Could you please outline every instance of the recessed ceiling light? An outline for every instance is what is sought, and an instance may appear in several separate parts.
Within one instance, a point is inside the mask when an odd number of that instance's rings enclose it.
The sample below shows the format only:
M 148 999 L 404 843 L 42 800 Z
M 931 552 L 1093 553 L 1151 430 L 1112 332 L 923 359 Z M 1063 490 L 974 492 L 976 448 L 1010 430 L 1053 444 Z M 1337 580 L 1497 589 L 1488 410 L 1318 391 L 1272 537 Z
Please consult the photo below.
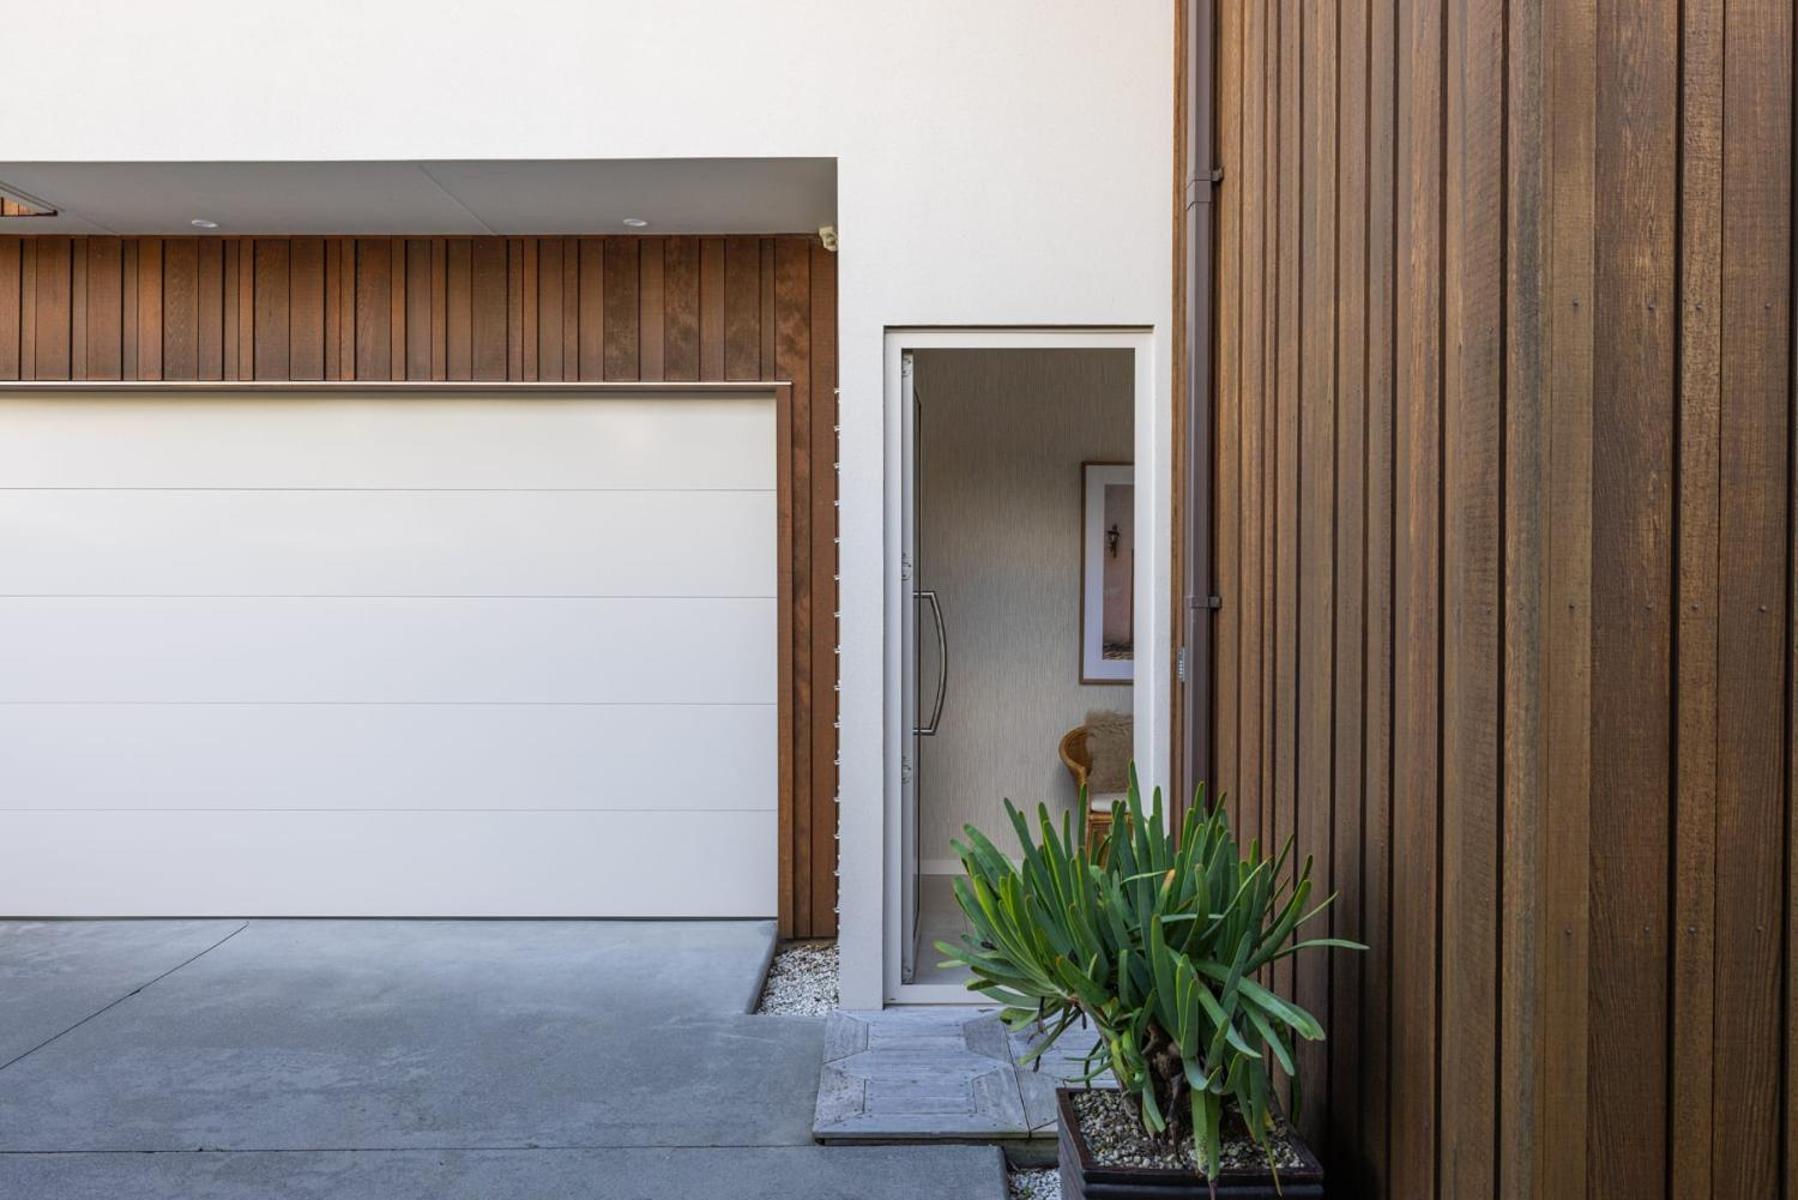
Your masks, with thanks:
M 193 218 L 190 223 L 193 227 L 206 230 L 217 229 L 219 226 L 218 222 L 204 218 Z
M 649 226 L 649 220 L 638 217 L 626 217 L 622 222 L 625 226 L 633 228 L 642 228 Z

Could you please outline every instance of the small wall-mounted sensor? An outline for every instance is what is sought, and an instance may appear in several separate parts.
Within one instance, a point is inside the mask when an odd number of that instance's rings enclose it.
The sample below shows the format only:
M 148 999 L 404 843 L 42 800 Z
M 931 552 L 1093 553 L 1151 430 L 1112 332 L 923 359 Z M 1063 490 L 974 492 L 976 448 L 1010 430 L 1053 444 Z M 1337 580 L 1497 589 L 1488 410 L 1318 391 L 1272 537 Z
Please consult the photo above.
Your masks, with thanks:
M 818 234 L 825 250 L 835 253 L 838 248 L 838 236 L 836 228 L 833 224 L 819 227 Z

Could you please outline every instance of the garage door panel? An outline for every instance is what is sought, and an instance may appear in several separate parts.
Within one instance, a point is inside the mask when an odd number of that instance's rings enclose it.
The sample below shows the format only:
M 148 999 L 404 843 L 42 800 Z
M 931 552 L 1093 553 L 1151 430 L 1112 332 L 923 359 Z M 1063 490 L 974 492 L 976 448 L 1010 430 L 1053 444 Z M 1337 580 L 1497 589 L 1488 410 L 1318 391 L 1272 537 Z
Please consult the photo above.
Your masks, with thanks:
M 153 491 L 0 489 L 0 595 L 449 596 L 775 596 L 776 498 L 774 491 L 294 491 L 188 490 Z
M 0 915 L 361 916 L 616 916 L 620 917 L 771 916 L 775 912 L 776 816 L 765 812 L 713 813 L 701 822 L 684 813 L 163 812 L 0 813 Z
M 779 763 L 776 421 L 774 395 L 353 391 L 0 394 L 0 913 L 23 915 L 768 916 L 776 910 Z
M 98 488 L 422 488 L 773 489 L 776 485 L 774 459 L 775 413 L 772 399 L 694 395 L 530 398 L 501 392 L 399 397 L 360 393 L 224 396 L 198 391 L 127 397 L 11 397 L 0 399 L 0 480 L 13 487 Z
M 777 612 L 773 599 L 546 599 L 44 598 L 0 598 L 0 702 L 618 703 L 769 702 L 775 700 Z
M 777 806 L 777 711 L 774 705 L 332 705 L 0 704 L 0 809 L 49 811 L 190 809 L 245 810 L 411 809 L 415 810 L 774 811 Z

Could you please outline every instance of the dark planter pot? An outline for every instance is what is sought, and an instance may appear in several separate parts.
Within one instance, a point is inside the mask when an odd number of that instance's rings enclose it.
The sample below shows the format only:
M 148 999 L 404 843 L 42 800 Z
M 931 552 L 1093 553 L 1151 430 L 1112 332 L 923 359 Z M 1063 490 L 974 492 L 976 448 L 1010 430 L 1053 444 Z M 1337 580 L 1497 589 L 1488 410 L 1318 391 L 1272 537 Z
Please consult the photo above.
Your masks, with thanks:
M 1089 1153 L 1070 1100 L 1071 1089 L 1057 1089 L 1060 1183 L 1063 1200 L 1210 1200 L 1214 1195 L 1221 1200 L 1321 1200 L 1325 1196 L 1323 1168 L 1308 1148 L 1294 1137 L 1291 1143 L 1302 1161 L 1299 1166 L 1281 1169 L 1277 1189 L 1273 1174 L 1265 1169 L 1220 1172 L 1214 1194 L 1204 1178 L 1191 1171 L 1097 1164 Z

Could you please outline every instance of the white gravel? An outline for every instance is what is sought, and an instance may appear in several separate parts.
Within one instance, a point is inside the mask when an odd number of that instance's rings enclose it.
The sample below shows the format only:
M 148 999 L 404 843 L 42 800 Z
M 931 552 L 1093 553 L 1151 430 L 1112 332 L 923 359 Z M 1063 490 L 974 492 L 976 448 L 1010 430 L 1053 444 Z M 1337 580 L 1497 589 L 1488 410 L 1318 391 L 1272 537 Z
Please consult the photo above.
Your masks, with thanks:
M 763 1014 L 814 1016 L 825 1016 L 838 1006 L 838 948 L 835 942 L 794 942 L 781 947 L 774 956 L 756 1012 Z
M 1009 1175 L 1009 1200 L 1062 1200 L 1059 1173 L 1057 1168 L 1043 1168 L 1023 1169 L 1013 1168 Z
M 1197 1170 L 1191 1138 L 1184 1138 L 1172 1149 L 1148 1137 L 1122 1093 L 1115 1089 L 1093 1089 L 1074 1093 L 1070 1099 L 1089 1153 L 1098 1164 L 1170 1169 Z M 1221 1164 L 1225 1169 L 1254 1170 L 1267 1166 L 1269 1159 L 1278 1168 L 1298 1167 L 1302 1163 L 1289 1141 L 1284 1123 L 1268 1136 L 1265 1149 L 1253 1143 L 1232 1106 L 1220 1139 Z

